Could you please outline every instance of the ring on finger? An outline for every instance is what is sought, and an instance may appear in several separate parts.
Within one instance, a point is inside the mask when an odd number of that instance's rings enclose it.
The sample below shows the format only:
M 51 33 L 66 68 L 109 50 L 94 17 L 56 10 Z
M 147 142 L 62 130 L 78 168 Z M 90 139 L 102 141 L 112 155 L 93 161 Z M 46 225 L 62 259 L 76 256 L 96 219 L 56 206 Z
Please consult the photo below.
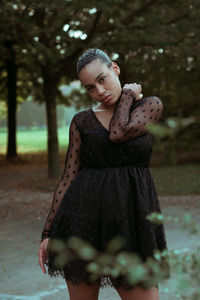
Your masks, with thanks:
M 141 92 L 138 96 L 139 99 L 142 99 L 143 98 L 143 94 Z

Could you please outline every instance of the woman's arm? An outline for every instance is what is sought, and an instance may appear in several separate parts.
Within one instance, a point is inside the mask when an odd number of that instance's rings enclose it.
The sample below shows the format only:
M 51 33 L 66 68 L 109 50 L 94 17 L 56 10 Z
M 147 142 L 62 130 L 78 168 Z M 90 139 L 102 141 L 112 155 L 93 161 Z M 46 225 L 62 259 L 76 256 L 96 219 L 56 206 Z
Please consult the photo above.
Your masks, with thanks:
M 80 157 L 81 139 L 80 134 L 76 126 L 75 115 L 72 119 L 70 126 L 69 133 L 69 139 L 68 148 L 65 161 L 65 167 L 61 178 L 58 184 L 54 193 L 52 204 L 43 229 L 40 242 L 44 239 L 48 237 L 49 237 L 50 228 L 54 218 L 63 198 L 63 197 L 69 186 L 79 171 L 81 164 Z
M 122 94 L 115 108 L 114 114 L 111 120 L 110 125 L 110 130 L 109 139 L 115 143 L 119 143 L 134 138 L 143 134 L 148 130 L 144 127 L 148 123 L 156 123 L 160 118 L 162 114 L 163 108 L 163 104 L 160 98 L 154 96 L 148 97 L 138 101 L 138 105 L 135 109 L 131 111 L 131 107 L 134 102 L 136 102 L 136 94 L 133 90 L 129 89 L 123 89 Z

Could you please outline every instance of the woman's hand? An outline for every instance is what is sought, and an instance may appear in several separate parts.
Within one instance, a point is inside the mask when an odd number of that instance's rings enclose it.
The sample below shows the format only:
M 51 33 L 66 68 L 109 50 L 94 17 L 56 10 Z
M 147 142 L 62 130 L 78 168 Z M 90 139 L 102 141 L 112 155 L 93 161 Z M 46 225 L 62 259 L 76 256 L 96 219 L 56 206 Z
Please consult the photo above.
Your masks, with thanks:
M 143 95 L 142 93 L 142 89 L 140 84 L 132 83 L 134 84 L 125 84 L 123 88 L 125 88 L 130 89 L 134 91 L 136 95 L 136 101 L 142 99 Z
M 50 238 L 45 238 L 40 244 L 39 251 L 38 249 L 39 264 L 44 274 L 46 273 L 46 270 L 44 264 L 47 264 L 48 266 L 48 259 L 46 253 L 47 255 L 47 247 L 49 239 Z

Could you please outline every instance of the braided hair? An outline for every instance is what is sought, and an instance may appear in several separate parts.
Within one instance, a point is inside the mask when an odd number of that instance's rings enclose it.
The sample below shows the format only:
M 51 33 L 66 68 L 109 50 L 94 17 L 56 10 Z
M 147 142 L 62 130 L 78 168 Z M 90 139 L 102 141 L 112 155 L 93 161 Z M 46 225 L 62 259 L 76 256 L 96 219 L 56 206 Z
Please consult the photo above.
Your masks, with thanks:
M 108 67 L 111 67 L 112 63 L 112 62 L 108 55 L 103 51 L 99 49 L 95 48 L 91 48 L 87 50 L 79 57 L 77 64 L 77 73 L 79 74 L 82 68 L 86 65 L 90 63 L 94 60 L 95 60 L 99 59 L 102 63 L 106 63 Z

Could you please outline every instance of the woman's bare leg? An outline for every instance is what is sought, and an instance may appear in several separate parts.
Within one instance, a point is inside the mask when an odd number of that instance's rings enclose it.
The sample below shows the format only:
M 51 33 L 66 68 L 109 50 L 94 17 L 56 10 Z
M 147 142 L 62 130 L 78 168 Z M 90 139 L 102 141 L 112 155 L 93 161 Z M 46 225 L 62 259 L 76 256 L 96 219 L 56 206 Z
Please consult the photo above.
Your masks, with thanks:
M 159 291 L 157 287 L 152 287 L 148 289 L 145 290 L 138 286 L 138 287 L 133 288 L 132 290 L 128 291 L 122 288 L 116 288 L 116 289 L 122 300 L 159 300 Z
M 70 300 L 96 300 L 98 299 L 99 289 L 99 284 L 97 283 L 95 283 L 91 285 L 90 286 L 83 283 L 78 285 L 74 285 L 70 282 L 66 280 L 70 297 Z

